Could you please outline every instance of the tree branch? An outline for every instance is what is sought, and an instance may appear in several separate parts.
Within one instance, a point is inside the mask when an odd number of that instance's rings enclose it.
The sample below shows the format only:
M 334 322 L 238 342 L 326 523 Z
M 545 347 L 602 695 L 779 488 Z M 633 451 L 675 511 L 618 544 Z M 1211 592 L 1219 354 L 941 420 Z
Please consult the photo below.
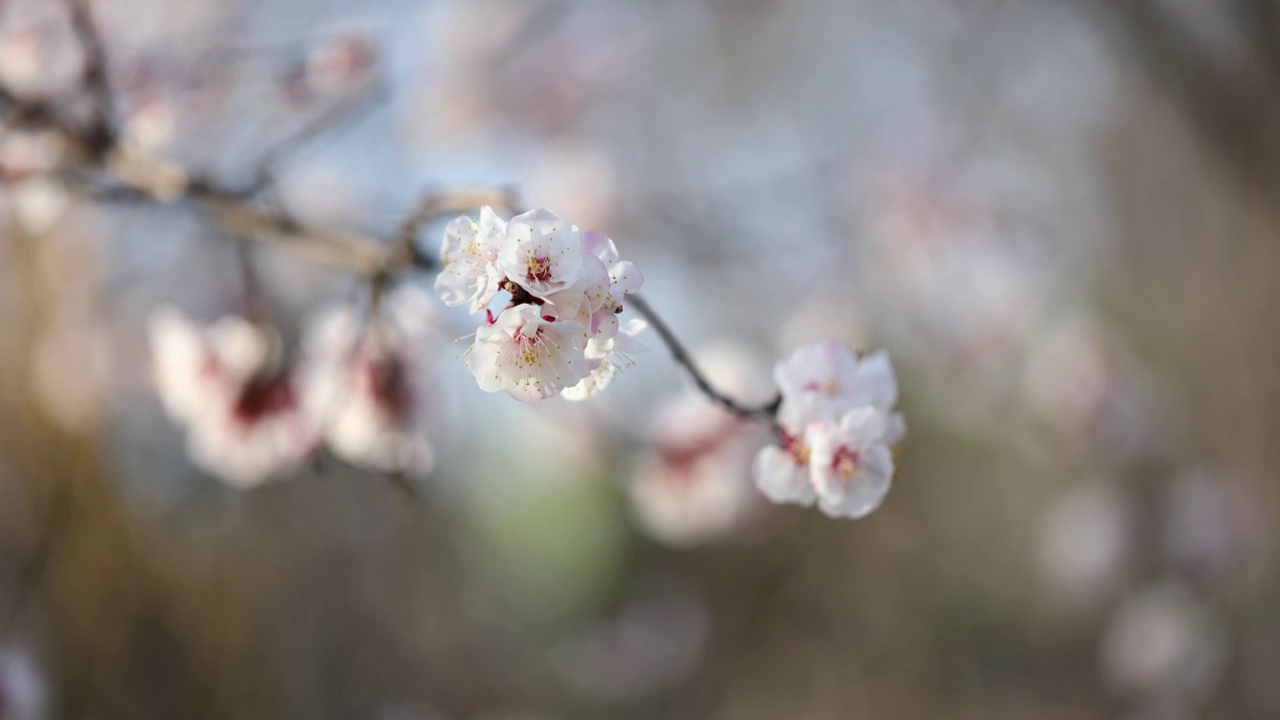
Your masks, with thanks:
M 745 404 L 714 387 L 702 372 L 688 351 L 669 326 L 643 298 L 637 295 L 629 295 L 626 302 L 647 320 L 667 347 L 674 361 L 687 371 L 699 391 L 709 398 L 740 418 L 749 419 L 756 418 L 774 420 L 781 403 L 781 396 L 777 396 L 766 404 L 755 406 Z

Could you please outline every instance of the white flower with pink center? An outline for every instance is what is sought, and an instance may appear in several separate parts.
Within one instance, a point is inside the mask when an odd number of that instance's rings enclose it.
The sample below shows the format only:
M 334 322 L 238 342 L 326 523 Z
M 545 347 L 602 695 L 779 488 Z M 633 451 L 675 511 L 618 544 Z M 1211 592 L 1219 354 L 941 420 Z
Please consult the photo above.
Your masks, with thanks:
M 552 294 L 569 287 L 577 280 L 583 263 L 580 233 L 577 227 L 570 224 L 546 210 L 537 209 L 516 216 L 508 222 L 497 260 L 497 269 L 504 278 L 511 281 L 535 298 L 548 299 Z
M 452 221 L 446 228 L 440 255 L 442 269 L 435 281 L 435 291 L 448 307 L 467 305 L 472 314 L 478 313 L 488 305 L 496 293 L 503 278 L 496 264 L 499 252 L 505 240 L 506 224 L 492 209 L 487 206 L 481 209 L 478 218 L 460 217 Z
M 427 339 L 430 308 L 422 294 L 404 289 L 383 298 L 381 317 L 367 321 L 349 307 L 334 309 L 320 318 L 312 327 L 308 343 L 307 404 L 334 455 L 352 464 L 385 472 L 401 472 L 422 478 L 434 468 L 435 454 L 428 438 L 429 411 L 424 396 L 427 380 L 423 347 Z
M 532 401 L 552 397 L 586 377 L 589 369 L 584 352 L 588 338 L 585 328 L 577 322 L 559 320 L 549 315 L 543 315 L 541 306 L 530 303 L 508 308 L 500 313 L 492 324 L 479 329 L 474 343 L 468 351 L 468 366 L 483 391 L 490 392 L 505 391 L 517 400 Z
M 205 329 L 194 324 L 175 309 L 163 309 L 154 314 L 150 323 L 154 378 L 163 405 L 174 420 L 186 426 L 188 450 L 196 464 L 236 487 L 252 487 L 290 471 L 315 450 L 319 432 L 303 409 L 298 383 L 293 374 L 279 367 L 278 339 L 266 329 L 237 317 L 224 318 Z
M 656 417 L 651 434 L 651 454 L 641 463 L 628 487 L 635 516 L 650 536 L 669 545 L 683 547 L 699 545 L 725 536 L 744 523 L 759 506 L 758 496 L 750 490 L 751 460 L 763 433 L 759 426 L 734 416 L 702 396 L 690 393 L 668 403 Z
M 861 518 L 879 506 L 890 488 L 894 467 L 890 446 L 906 433 L 902 417 L 892 409 L 897 400 L 897 380 L 886 353 L 881 350 L 861 358 L 848 347 L 832 341 L 823 341 L 801 348 L 775 367 L 774 378 L 780 390 L 780 404 L 776 419 L 779 444 L 766 446 L 758 452 L 754 468 L 757 487 L 771 501 L 809 506 L 817 503 L 823 512 L 833 517 Z
M 827 421 L 813 421 L 805 432 L 810 454 L 810 478 L 818 499 L 819 508 L 830 517 L 855 519 L 863 517 L 878 507 L 890 489 L 894 468 L 892 454 L 885 442 L 887 429 L 884 413 L 870 405 L 847 412 L 838 423 Z

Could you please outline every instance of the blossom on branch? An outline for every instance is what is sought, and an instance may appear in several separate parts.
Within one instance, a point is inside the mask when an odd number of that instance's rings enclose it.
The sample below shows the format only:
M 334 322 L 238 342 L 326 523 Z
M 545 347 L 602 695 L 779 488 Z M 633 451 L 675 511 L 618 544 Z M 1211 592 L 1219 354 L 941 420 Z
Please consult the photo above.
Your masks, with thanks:
M 878 507 L 890 488 L 894 467 L 890 446 L 900 440 L 906 431 L 901 415 L 893 410 L 898 395 L 896 377 L 885 352 L 879 351 L 861 358 L 848 347 L 828 340 L 800 348 L 776 366 L 774 376 L 782 397 L 776 420 L 779 444 L 766 446 L 758 452 L 755 464 L 756 485 L 773 502 L 817 506 L 830 517 L 861 518 Z
M 188 450 L 196 464 L 235 487 L 252 487 L 292 470 L 316 448 L 319 438 L 318 428 L 304 409 L 298 377 L 281 366 L 278 338 L 267 329 L 238 317 L 226 317 L 207 327 L 199 327 L 174 308 L 162 308 L 151 317 L 149 327 L 155 383 L 163 405 L 172 419 L 186 427 Z
M 602 389 L 622 370 L 633 364 L 630 355 L 646 349 L 635 337 L 646 328 L 643 322 L 630 322 L 624 330 L 616 317 L 623 310 L 623 296 L 638 291 L 644 279 L 632 263 L 620 259 L 615 243 L 602 232 L 582 231 L 546 210 L 532 210 L 504 222 L 490 207 L 483 207 L 478 218 L 458 217 L 446 227 L 440 255 L 442 267 L 434 289 L 447 306 L 468 306 L 472 315 L 486 310 L 486 322 L 467 351 L 467 366 L 485 392 L 505 391 L 522 402 L 560 396 L 581 401 Z M 509 303 L 495 315 L 488 307 L 498 290 L 511 294 Z
M 307 341 L 306 392 L 307 409 L 323 432 L 325 442 L 335 455 L 352 464 L 385 472 L 400 472 L 417 477 L 428 475 L 435 466 L 435 453 L 428 439 L 429 408 L 424 399 L 428 363 L 423 347 L 429 340 L 432 313 L 426 297 L 416 291 L 403 288 L 382 299 L 380 316 L 365 320 L 350 306 L 337 307 L 321 315 L 311 328 Z

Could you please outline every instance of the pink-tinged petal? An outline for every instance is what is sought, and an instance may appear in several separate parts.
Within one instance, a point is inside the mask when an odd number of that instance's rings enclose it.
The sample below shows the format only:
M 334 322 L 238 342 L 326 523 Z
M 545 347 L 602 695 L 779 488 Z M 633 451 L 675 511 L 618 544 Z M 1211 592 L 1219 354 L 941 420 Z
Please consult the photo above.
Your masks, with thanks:
M 581 232 L 581 238 L 583 250 L 604 262 L 607 266 L 617 261 L 618 253 L 616 246 L 612 239 L 606 233 L 596 230 L 590 230 Z

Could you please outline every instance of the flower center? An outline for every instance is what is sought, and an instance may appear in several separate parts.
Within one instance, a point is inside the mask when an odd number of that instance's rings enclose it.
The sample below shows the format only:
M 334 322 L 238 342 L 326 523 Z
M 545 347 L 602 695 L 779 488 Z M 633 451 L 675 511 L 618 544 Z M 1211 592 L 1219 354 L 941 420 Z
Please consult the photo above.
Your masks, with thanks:
M 286 376 L 269 380 L 252 382 L 243 389 L 232 411 L 235 420 L 246 425 L 252 425 L 272 414 L 291 409 L 296 405 L 296 395 L 293 387 Z
M 371 393 L 376 402 L 393 418 L 401 420 L 407 417 L 412 406 L 412 388 L 404 363 L 395 357 L 389 357 L 383 360 L 368 363 L 364 368 Z
M 545 256 L 535 256 L 531 255 L 527 260 L 527 264 L 526 279 L 531 282 L 546 282 L 550 280 L 552 275 L 550 258 Z
M 784 429 L 779 429 L 782 449 L 791 456 L 797 465 L 804 466 L 808 464 L 810 456 L 810 450 L 808 446 L 804 441 L 803 436 L 799 434 L 793 434 Z
M 860 457 L 858 452 L 846 446 L 839 446 L 833 456 L 831 463 L 831 469 L 836 476 L 847 480 L 853 477 L 857 470 Z
M 827 380 L 825 381 L 811 381 L 805 384 L 802 389 L 806 392 L 815 392 L 824 394 L 829 396 L 834 395 L 838 392 L 840 388 L 839 383 L 834 380 Z

